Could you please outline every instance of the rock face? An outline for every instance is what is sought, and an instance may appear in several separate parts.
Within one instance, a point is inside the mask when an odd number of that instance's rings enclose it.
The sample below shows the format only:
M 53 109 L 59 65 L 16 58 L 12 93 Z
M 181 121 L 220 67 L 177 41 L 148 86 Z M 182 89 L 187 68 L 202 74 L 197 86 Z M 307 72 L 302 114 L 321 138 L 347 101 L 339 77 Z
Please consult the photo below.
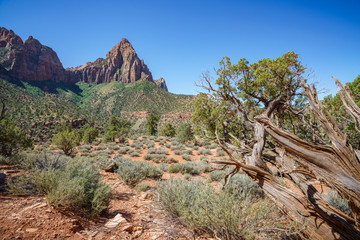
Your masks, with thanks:
M 159 87 L 164 89 L 164 90 L 168 91 L 168 89 L 164 78 L 160 77 L 162 78 L 158 78 L 160 79 L 154 81 Z
M 11 30 L 1 27 L 0 30 L 0 76 L 9 76 L 24 81 L 43 81 L 50 80 L 60 82 L 74 83 L 80 81 L 99 84 L 115 81 L 125 84 L 137 81 L 141 79 L 144 80 L 153 81 L 152 75 L 149 69 L 142 59 L 140 60 L 130 42 L 125 38 L 108 52 L 105 59 L 99 58 L 94 62 L 89 62 L 79 67 L 64 69 L 56 53 L 50 48 L 42 44 L 31 36 L 23 43 L 22 39 Z M 155 82 L 168 92 L 165 80 L 162 78 Z
M 14 78 L 25 81 L 43 81 L 47 80 L 62 81 L 66 81 L 63 67 L 56 53 L 49 47 L 41 45 L 39 41 L 35 39 L 31 36 L 23 43 L 22 39 L 11 30 L 0 27 L 0 64 L 3 68 L 1 72 L 5 69 L 8 75 Z
M 148 68 L 143 61 L 139 59 L 135 51 L 130 43 L 127 39 L 122 39 L 120 43 L 113 47 L 111 51 L 107 53 L 106 58 L 107 59 L 99 58 L 94 62 L 89 62 L 80 67 L 66 69 L 66 70 L 70 77 L 72 82 L 82 81 L 92 83 L 100 83 L 116 81 L 120 82 L 124 84 L 134 82 L 140 79 L 143 79 L 153 81 L 152 75 Z

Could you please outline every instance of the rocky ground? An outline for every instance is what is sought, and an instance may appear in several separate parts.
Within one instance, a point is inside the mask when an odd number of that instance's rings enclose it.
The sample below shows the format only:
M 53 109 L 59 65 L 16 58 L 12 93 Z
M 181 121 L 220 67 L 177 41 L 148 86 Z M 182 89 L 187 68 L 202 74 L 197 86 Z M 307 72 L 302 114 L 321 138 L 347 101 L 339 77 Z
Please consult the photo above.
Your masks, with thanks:
M 154 196 L 154 189 L 150 188 L 147 192 L 138 192 L 134 189 L 129 187 L 113 173 L 102 172 L 105 182 L 109 184 L 113 190 L 113 194 L 108 213 L 99 219 L 93 220 L 86 220 L 86 219 L 67 212 L 63 212 L 48 205 L 44 196 L 17 196 L 11 195 L 1 192 L 0 197 L 0 233 L 1 239 L 209 239 L 205 236 L 196 236 L 194 232 L 186 228 L 176 220 L 168 216 L 161 210 L 158 207 L 153 200 Z M 9 169 L 9 166 L 0 166 L 0 171 L 5 173 L 10 177 L 20 173 L 17 170 Z M 154 185 L 155 183 L 148 182 L 149 185 Z

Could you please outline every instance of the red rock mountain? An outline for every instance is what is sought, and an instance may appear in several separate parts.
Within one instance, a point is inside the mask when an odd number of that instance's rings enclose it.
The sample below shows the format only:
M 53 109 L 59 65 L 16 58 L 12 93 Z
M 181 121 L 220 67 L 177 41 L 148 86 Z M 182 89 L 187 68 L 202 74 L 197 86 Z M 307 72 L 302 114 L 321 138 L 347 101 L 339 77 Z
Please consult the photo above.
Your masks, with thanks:
M 151 81 L 153 81 L 152 75 L 149 69 L 146 65 L 143 60 L 140 60 L 131 44 L 127 39 L 123 39 L 107 53 L 106 59 L 99 58 L 94 62 L 89 62 L 79 67 L 64 69 L 56 53 L 50 48 L 41 44 L 39 41 L 30 36 L 23 44 L 22 39 L 11 30 L 1 27 L 0 30 L 0 75 L 4 75 L 24 81 L 41 81 L 52 80 L 58 82 L 74 83 L 80 81 L 98 84 L 108 82 L 117 81 L 124 84 L 137 81 L 141 79 Z M 162 78 L 156 81 L 156 84 L 167 91 L 166 81 Z

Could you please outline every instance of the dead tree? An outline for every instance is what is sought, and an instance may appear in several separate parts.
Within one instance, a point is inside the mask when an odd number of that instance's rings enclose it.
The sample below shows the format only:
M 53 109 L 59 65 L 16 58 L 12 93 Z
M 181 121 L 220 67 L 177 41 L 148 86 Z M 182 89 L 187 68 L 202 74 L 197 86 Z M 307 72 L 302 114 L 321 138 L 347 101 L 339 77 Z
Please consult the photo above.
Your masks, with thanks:
M 318 99 L 315 87 L 307 85 L 304 80 L 300 82 L 308 101 L 308 108 L 330 140 L 331 144 L 316 144 L 303 140 L 290 131 L 282 128 L 280 123 L 275 119 L 278 113 L 288 111 L 295 113 L 291 106 L 291 99 L 281 95 L 266 104 L 264 111 L 251 119 L 237 95 L 230 91 L 224 91 L 216 89 L 211 85 L 211 81 L 205 76 L 206 84 L 204 88 L 222 100 L 233 103 L 233 109 L 245 119 L 247 124 L 253 131 L 254 140 L 252 144 L 248 144 L 229 133 L 233 141 L 218 136 L 215 130 L 217 140 L 221 147 L 229 156 L 232 161 L 217 161 L 217 163 L 235 166 L 234 170 L 227 176 L 226 180 L 241 170 L 257 182 L 278 207 L 293 220 L 304 223 L 307 227 L 305 233 L 313 239 L 360 239 L 360 232 L 358 226 L 358 217 L 360 213 L 360 154 L 348 143 L 346 135 L 341 131 L 329 113 L 322 108 L 322 104 Z M 319 181 L 338 193 L 347 200 L 353 213 L 353 218 L 347 215 L 331 206 L 317 190 L 313 185 L 314 180 Z M 349 90 L 336 80 L 341 99 L 346 109 L 354 119 L 356 123 L 360 123 L 360 110 L 351 97 Z M 274 166 L 279 166 L 279 170 L 288 181 L 289 185 L 285 186 L 279 182 L 279 178 L 270 171 L 267 163 L 270 158 Z M 231 153 L 230 149 L 238 153 L 235 158 Z M 272 152 L 272 157 L 265 153 L 265 149 Z M 234 140 L 241 144 L 233 145 Z M 266 149 L 266 146 L 271 146 L 271 149 Z M 300 116 L 300 112 L 296 113 Z

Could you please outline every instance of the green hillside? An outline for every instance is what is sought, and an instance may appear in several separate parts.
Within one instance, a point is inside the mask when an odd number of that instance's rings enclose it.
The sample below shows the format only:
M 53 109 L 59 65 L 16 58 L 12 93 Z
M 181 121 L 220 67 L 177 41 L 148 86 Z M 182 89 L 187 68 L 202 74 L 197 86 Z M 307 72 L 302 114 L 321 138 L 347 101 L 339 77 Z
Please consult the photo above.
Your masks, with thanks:
M 147 81 L 139 81 L 125 85 L 115 82 L 96 85 L 90 85 L 82 82 L 76 83 L 82 91 L 81 96 L 70 96 L 69 93 L 62 93 L 74 101 L 78 100 L 76 104 L 81 108 L 85 109 L 98 117 L 106 117 L 112 115 L 120 116 L 122 112 L 128 112 L 151 111 L 161 114 L 172 112 L 191 112 L 192 104 L 194 100 L 194 96 L 184 95 L 178 95 L 170 93 L 158 87 L 155 83 Z
M 5 100 L 9 116 L 24 127 L 33 128 L 37 129 L 33 135 L 46 135 L 45 131 L 49 130 L 49 122 L 52 123 L 75 119 L 85 119 L 89 122 L 102 126 L 111 115 L 121 116 L 125 113 L 143 111 L 150 111 L 162 114 L 176 112 L 191 112 L 194 96 L 186 95 L 178 95 L 170 93 L 158 87 L 155 83 L 147 81 L 139 81 L 125 85 L 115 82 L 99 84 L 98 85 L 79 82 L 73 85 L 62 83 L 48 82 L 42 82 L 30 83 L 19 81 L 7 81 L 0 78 L 0 97 Z M 47 124 L 47 127 L 42 128 L 40 127 Z

